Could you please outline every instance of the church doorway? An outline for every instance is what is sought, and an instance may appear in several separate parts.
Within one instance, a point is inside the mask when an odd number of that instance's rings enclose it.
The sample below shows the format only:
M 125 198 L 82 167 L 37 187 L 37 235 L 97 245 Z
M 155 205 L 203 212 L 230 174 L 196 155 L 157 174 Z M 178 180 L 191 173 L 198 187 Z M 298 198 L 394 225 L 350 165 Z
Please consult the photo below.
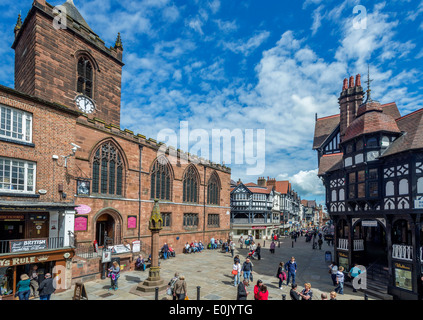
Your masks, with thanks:
M 115 221 L 113 217 L 107 213 L 104 213 L 97 218 L 96 225 L 96 240 L 99 246 L 109 245 L 113 245 L 113 241 L 115 234 Z

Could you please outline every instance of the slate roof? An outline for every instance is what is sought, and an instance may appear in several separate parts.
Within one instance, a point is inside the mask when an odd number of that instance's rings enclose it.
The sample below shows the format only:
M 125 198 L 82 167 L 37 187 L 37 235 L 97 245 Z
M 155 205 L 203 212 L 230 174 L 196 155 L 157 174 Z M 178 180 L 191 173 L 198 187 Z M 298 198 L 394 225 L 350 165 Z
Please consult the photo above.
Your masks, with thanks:
M 331 133 L 336 129 L 339 124 L 340 120 L 340 115 L 339 114 L 317 119 L 316 121 L 314 137 L 313 146 L 313 150 L 319 148 Z
M 326 174 L 326 173 L 340 169 L 343 167 L 343 153 L 337 153 L 335 154 L 328 154 L 324 155 L 320 158 L 320 162 L 319 166 L 318 175 L 319 176 Z
M 377 102 L 374 101 L 361 105 L 357 111 L 357 116 L 355 120 L 351 122 L 345 131 L 345 134 L 343 138 L 343 142 L 350 140 L 358 136 L 375 132 L 388 132 L 399 133 L 401 132 L 395 120 L 392 116 L 385 114 L 381 105 Z
M 313 143 L 313 150 L 314 150 L 322 146 L 325 141 L 338 126 L 340 121 L 340 116 L 341 115 L 338 114 L 329 116 L 316 119 L 314 138 Z M 401 116 L 397 106 L 395 102 L 391 102 L 393 103 L 389 103 L 381 105 L 382 111 L 386 115 L 391 117 L 394 119 L 400 118 Z
M 73 2 L 73 0 L 68 0 L 61 6 L 64 6 L 66 10 L 66 14 L 75 21 L 89 30 L 93 33 L 95 34 L 94 32 L 89 26 L 76 7 Z
M 410 150 L 421 149 L 423 148 L 423 108 L 400 118 L 396 120 L 398 126 L 401 131 L 404 132 L 403 135 L 396 139 L 384 153 L 379 157 L 384 157 L 395 154 Z

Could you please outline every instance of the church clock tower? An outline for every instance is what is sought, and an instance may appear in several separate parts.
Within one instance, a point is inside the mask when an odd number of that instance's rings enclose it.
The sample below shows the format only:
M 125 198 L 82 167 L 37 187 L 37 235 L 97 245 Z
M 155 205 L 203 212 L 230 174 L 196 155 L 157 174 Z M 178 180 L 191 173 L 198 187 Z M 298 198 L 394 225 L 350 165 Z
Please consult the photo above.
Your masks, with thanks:
M 68 0 L 60 6 L 54 7 L 44 0 L 34 0 L 32 7 L 24 21 L 19 17 L 15 29 L 15 39 L 12 47 L 15 51 L 15 90 L 52 102 L 61 104 L 84 113 L 90 118 L 96 117 L 108 124 L 120 125 L 121 81 L 123 64 L 122 59 L 123 47 L 119 33 L 114 47 L 106 47 L 104 41 L 91 29 L 78 10 L 72 0 Z

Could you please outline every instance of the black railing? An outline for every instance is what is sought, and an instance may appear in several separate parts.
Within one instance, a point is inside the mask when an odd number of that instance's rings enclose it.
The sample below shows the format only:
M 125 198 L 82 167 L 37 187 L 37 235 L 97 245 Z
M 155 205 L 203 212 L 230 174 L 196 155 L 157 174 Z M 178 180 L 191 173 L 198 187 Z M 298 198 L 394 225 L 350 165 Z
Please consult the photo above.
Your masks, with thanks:
M 35 251 L 39 250 L 56 249 L 64 248 L 64 237 L 53 237 L 51 238 L 24 239 L 4 240 L 0 240 L 0 254 L 14 253 Z

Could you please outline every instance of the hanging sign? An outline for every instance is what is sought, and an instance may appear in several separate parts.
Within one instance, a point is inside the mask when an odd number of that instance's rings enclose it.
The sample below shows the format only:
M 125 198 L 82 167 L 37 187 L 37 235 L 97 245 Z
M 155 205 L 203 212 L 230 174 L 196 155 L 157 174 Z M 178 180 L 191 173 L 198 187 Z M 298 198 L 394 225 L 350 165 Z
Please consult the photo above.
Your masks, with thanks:
M 78 206 L 75 209 L 78 215 L 79 214 L 87 214 L 91 212 L 91 207 L 90 207 L 87 205 L 82 204 Z
M 369 221 L 368 219 L 367 221 L 365 220 L 363 221 L 362 222 L 362 226 L 365 227 L 377 227 L 378 223 L 377 221 L 373 220 Z

